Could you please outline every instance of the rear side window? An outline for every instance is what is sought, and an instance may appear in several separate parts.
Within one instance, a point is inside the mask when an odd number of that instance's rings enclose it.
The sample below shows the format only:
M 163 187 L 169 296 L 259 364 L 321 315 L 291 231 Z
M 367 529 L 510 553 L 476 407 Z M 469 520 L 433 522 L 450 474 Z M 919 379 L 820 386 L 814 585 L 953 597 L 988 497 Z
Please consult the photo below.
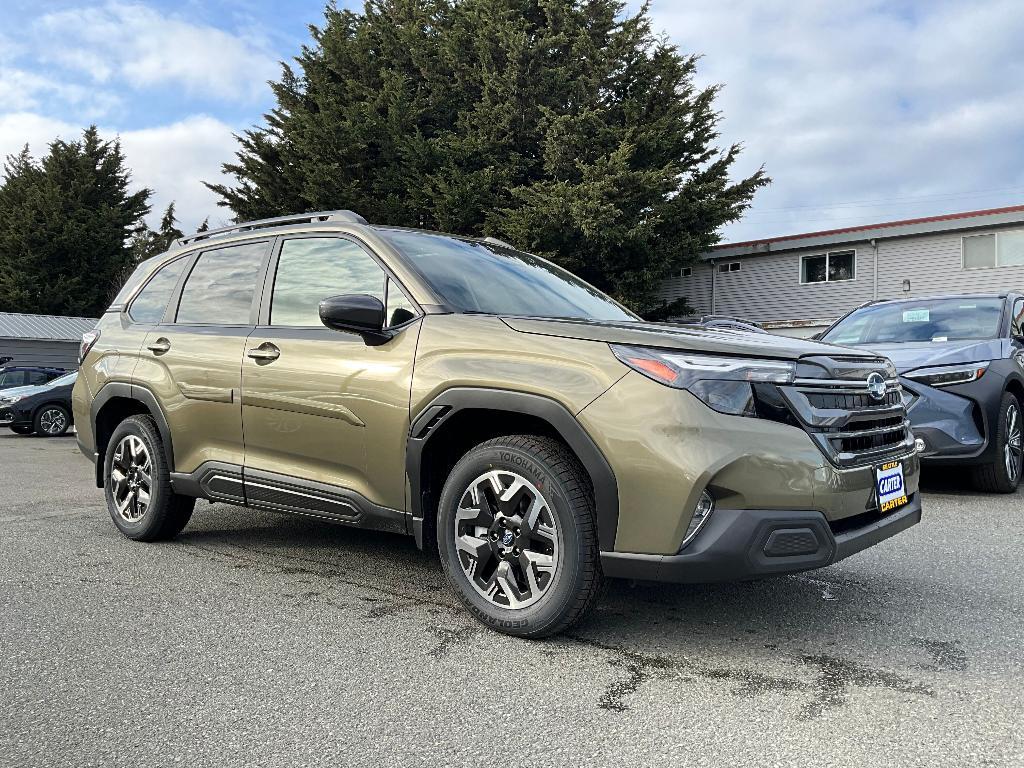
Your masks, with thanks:
M 51 376 L 44 372 L 36 371 L 28 372 L 28 378 L 27 385 L 36 385 L 43 384 L 50 380 Z
M 145 286 L 132 303 L 128 313 L 130 318 L 135 322 L 153 324 L 158 323 L 163 318 L 166 307 L 188 258 L 180 258 L 162 267 Z
M 249 325 L 251 306 L 262 261 L 269 245 L 265 242 L 236 245 L 205 252 L 200 255 L 184 286 L 176 317 L 177 323 L 220 325 Z
M 270 323 L 275 326 L 290 326 L 295 327 L 320 326 L 319 303 L 322 299 L 345 294 L 370 294 L 385 302 L 385 288 L 386 276 L 382 268 L 356 243 L 341 238 L 299 238 L 284 241 L 278 264 L 273 293 Z

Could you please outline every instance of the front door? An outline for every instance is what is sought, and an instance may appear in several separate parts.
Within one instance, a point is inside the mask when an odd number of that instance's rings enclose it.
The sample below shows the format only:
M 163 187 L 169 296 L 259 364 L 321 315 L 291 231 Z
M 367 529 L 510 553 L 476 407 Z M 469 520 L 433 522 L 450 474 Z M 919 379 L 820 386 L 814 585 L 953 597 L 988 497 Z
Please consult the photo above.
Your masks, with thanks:
M 173 300 L 162 321 L 148 332 L 132 382 L 151 389 L 165 412 L 173 442 L 175 472 L 191 473 L 209 461 L 227 465 L 227 474 L 238 477 L 233 490 L 225 495 L 242 499 L 240 476 L 244 457 L 241 412 L 241 365 L 246 337 L 252 332 L 257 310 L 254 299 L 259 276 L 270 249 L 267 240 L 204 250 L 192 263 L 177 300 Z
M 279 240 L 277 260 L 269 270 L 257 327 L 248 340 L 242 364 L 242 417 L 244 426 L 246 491 L 252 503 L 355 520 L 366 517 L 405 509 L 405 442 L 408 430 L 411 378 L 420 324 L 418 312 L 397 284 L 362 245 L 341 236 L 296 236 Z M 321 299 L 344 294 L 370 294 L 384 301 L 396 333 L 388 342 L 370 347 L 359 335 L 326 329 L 319 320 L 318 306 Z

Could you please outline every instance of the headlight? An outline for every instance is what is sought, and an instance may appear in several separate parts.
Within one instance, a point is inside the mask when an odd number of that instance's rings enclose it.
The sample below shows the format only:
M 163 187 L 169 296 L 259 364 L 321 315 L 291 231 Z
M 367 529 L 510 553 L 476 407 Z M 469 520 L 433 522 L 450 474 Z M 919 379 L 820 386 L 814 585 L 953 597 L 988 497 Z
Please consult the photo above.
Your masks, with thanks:
M 612 345 L 611 349 L 618 359 L 634 370 L 662 384 L 689 391 L 713 409 L 726 414 L 752 416 L 756 415 L 753 385 L 759 383 L 792 383 L 797 365 L 793 362 L 762 359 L 733 358 L 645 348 Z
M 947 366 L 942 366 L 918 369 L 905 374 L 906 377 L 926 385 L 934 387 L 941 387 L 972 382 L 981 378 L 987 370 L 988 362 L 967 365 Z
M 5 397 L 0 397 L 0 404 L 6 405 L 15 403 L 24 398 L 20 395 L 12 395 Z

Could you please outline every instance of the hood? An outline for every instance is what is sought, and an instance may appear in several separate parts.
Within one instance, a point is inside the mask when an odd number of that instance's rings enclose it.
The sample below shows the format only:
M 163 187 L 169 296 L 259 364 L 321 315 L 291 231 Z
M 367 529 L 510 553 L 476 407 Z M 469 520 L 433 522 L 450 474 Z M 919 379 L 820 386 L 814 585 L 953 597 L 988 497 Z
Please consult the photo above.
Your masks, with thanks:
M 638 322 L 610 322 L 583 320 L 501 317 L 502 321 L 512 329 L 522 333 L 589 340 L 619 344 L 655 347 L 757 358 L 772 358 L 792 360 L 807 356 L 822 355 L 831 356 L 840 355 L 873 356 L 866 350 L 857 350 L 808 340 L 722 328 L 704 328 L 691 325 Z
M 966 340 L 947 342 L 911 342 L 859 345 L 855 348 L 887 357 L 894 363 L 899 373 L 903 374 L 918 368 L 979 362 L 985 362 L 1006 357 L 1008 339 L 993 339 L 991 340 Z

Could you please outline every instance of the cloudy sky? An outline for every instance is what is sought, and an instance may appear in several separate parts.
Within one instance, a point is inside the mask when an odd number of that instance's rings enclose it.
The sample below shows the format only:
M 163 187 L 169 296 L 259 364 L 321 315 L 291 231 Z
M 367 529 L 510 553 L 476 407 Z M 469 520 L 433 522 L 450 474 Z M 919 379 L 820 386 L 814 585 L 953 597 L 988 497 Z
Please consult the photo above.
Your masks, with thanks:
M 775 183 L 760 193 L 747 216 L 722 234 L 733 241 L 926 215 L 1024 203 L 1024 22 L 1020 0 L 654 0 L 653 22 L 686 52 L 701 53 L 700 82 L 725 84 L 720 99 L 723 143 L 740 142 L 746 147 L 737 171 L 747 173 L 763 164 Z M 0 0 L 0 155 L 15 152 L 27 141 L 37 155 L 54 136 L 75 137 L 87 123 L 96 123 L 107 136 L 119 135 L 138 183 L 153 189 L 156 212 L 174 198 L 186 230 L 210 215 L 213 224 L 227 219 L 199 180 L 218 180 L 220 163 L 231 158 L 235 146 L 231 134 L 255 123 L 272 103 L 266 81 L 277 76 L 281 60 L 290 59 L 308 38 L 307 25 L 321 20 L 322 0 L 208 0 L 121 2 Z

